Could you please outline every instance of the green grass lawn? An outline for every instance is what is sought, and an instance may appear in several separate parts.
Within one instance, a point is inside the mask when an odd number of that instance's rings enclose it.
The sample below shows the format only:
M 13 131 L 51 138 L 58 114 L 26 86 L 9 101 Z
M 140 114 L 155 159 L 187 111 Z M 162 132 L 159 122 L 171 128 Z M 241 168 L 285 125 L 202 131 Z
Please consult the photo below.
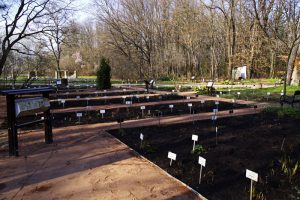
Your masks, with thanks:
M 271 102 L 279 102 L 279 101 L 283 88 L 284 87 L 280 86 L 279 87 L 275 87 L 259 89 L 244 89 L 236 90 L 229 92 L 228 90 L 218 90 L 217 94 L 220 94 L 220 91 L 223 93 L 221 97 L 234 99 L 233 98 L 237 99 L 250 100 L 264 102 L 270 101 Z M 287 86 L 287 95 L 293 95 L 295 90 L 300 90 L 300 86 Z M 240 92 L 240 95 L 237 94 L 237 92 Z

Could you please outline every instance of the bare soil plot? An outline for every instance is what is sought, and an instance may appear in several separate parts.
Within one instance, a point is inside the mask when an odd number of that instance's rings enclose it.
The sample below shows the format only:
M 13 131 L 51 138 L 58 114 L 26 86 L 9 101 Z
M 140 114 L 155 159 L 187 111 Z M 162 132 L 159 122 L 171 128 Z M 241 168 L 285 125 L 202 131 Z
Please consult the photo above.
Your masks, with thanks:
M 228 199 L 249 199 L 249 194 L 250 180 L 245 177 L 245 172 L 246 168 L 258 172 L 259 176 L 259 181 L 255 186 L 255 199 L 284 199 L 300 199 L 300 174 L 299 170 L 293 176 L 291 173 L 300 159 L 300 135 L 298 123 L 300 123 L 300 119 L 289 118 L 283 119 L 267 114 L 258 114 L 256 115 L 235 117 L 233 118 L 226 118 L 218 120 L 218 144 L 216 145 L 215 129 L 212 124 L 211 120 L 207 121 L 199 121 L 194 124 L 190 123 L 165 126 L 152 126 L 109 131 L 110 133 L 172 175 L 186 183 L 209 199 L 219 200 Z M 203 151 L 199 154 L 206 159 L 207 163 L 203 171 L 203 177 L 201 185 L 199 185 L 199 172 L 198 155 L 191 153 L 192 147 L 192 134 L 199 135 L 199 140 L 196 144 L 202 145 Z M 169 151 L 173 152 L 177 154 L 177 160 L 173 162 L 171 168 L 169 165 L 170 161 L 167 157 Z M 144 147 L 140 149 L 140 133 L 144 134 Z M 284 137 L 286 138 L 281 152 L 281 148 Z

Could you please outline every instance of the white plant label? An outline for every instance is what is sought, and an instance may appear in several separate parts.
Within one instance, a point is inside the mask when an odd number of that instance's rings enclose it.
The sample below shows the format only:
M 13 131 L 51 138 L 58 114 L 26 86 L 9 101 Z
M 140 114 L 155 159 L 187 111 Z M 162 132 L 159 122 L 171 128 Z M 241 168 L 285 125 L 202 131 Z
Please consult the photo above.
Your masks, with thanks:
M 219 105 L 219 102 L 217 101 L 216 100 L 215 105 Z
M 104 90 L 104 92 L 107 92 L 107 90 Z
M 141 110 L 145 110 L 145 106 L 141 106 L 141 108 L 140 106 Z
M 61 85 L 62 84 L 61 80 L 58 80 L 57 83 L 57 85 Z
M 217 98 L 219 98 L 219 95 L 216 95 Z
M 122 96 L 123 99 L 126 99 L 126 96 Z
M 147 96 L 146 95 L 146 99 L 149 99 L 151 97 Z
M 218 109 L 213 109 L 213 112 L 216 113 L 218 112 Z
M 206 159 L 200 156 L 199 157 L 198 162 L 201 166 L 205 167 L 206 163 Z
M 41 116 L 41 120 L 44 120 L 46 118 L 42 117 Z
M 188 97 L 187 95 L 186 99 L 190 99 L 189 95 Z
M 258 173 L 254 172 L 250 170 L 246 169 L 246 177 L 256 182 L 258 181 Z
M 242 93 L 238 92 L 236 93 L 239 95 Z
M 220 95 L 222 95 L 222 92 L 220 92 Z
M 232 103 L 235 103 L 237 101 L 234 99 L 232 99 Z
M 130 101 L 126 101 L 126 105 L 131 105 L 133 103 Z
M 198 135 L 192 135 L 192 140 L 194 141 L 198 141 Z
M 123 89 L 124 93 L 126 90 L 127 89 Z
M 64 104 L 66 101 L 65 99 L 62 99 L 61 102 L 62 103 Z
M 105 110 L 100 110 L 100 114 L 105 114 Z
M 217 116 L 212 116 L 212 120 L 217 120 Z
M 201 103 L 204 104 L 205 102 L 205 100 L 201 100 Z
M 168 158 L 172 160 L 176 160 L 176 154 L 171 152 L 168 152 Z
M 169 108 L 173 108 L 175 106 L 173 105 L 169 105 Z
M 76 96 L 77 99 L 81 98 L 79 97 L 81 96 Z
M 190 103 L 189 102 L 188 107 L 192 107 L 192 103 Z
M 172 90 L 172 93 L 176 92 L 174 91 L 176 90 Z
M 143 142 L 144 138 L 144 136 L 141 132 L 140 136 L 140 140 L 142 140 Z
M 270 96 L 272 94 L 269 92 L 267 92 L 267 95 Z
M 78 117 L 82 117 L 82 113 L 76 113 L 77 118 Z

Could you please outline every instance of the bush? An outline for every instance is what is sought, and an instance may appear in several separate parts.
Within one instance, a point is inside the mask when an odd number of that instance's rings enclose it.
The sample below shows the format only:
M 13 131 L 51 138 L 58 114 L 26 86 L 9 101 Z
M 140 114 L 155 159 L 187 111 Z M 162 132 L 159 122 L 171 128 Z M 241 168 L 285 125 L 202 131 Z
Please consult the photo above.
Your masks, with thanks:
M 109 64 L 109 62 L 106 58 L 102 57 L 100 61 L 100 65 L 98 69 L 97 70 L 97 80 L 96 78 L 97 89 L 110 89 L 111 87 L 111 68 Z

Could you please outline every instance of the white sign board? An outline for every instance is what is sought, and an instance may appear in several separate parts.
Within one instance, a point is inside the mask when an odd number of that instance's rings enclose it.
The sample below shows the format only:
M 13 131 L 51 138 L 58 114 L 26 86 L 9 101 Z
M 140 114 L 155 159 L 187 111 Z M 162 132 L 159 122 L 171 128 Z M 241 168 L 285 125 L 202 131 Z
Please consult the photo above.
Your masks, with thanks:
M 189 102 L 188 107 L 192 107 L 192 103 L 190 103 Z
M 49 99 L 41 97 L 35 97 L 37 98 L 33 98 L 17 99 L 15 101 L 15 112 L 17 117 L 19 116 L 23 116 L 30 115 L 34 113 L 46 111 L 50 106 L 50 104 Z
M 126 105 L 131 105 L 132 103 L 132 101 L 126 101 L 126 103 L 125 101 Z
M 207 87 L 212 87 L 214 82 L 211 81 L 207 83 Z
M 105 114 L 105 110 L 100 110 L 100 114 Z
M 254 172 L 250 170 L 246 169 L 246 177 L 252 180 L 257 182 L 258 180 L 258 173 Z
M 199 155 L 198 163 L 204 167 L 205 167 L 206 163 L 206 159 L 200 156 Z
M 169 105 L 169 108 L 173 108 L 175 106 L 173 105 Z
M 198 135 L 192 135 L 192 140 L 194 141 L 198 141 Z
M 219 105 L 219 102 L 217 101 L 216 100 L 215 105 Z
M 78 117 L 82 117 L 82 113 L 76 113 L 77 118 Z
M 61 80 L 57 80 L 56 83 L 57 85 L 61 85 L 62 84 Z
M 168 158 L 172 160 L 176 160 L 176 154 L 171 152 L 168 152 Z
M 145 110 L 145 106 L 141 106 L 141 108 L 140 106 L 141 110 Z

